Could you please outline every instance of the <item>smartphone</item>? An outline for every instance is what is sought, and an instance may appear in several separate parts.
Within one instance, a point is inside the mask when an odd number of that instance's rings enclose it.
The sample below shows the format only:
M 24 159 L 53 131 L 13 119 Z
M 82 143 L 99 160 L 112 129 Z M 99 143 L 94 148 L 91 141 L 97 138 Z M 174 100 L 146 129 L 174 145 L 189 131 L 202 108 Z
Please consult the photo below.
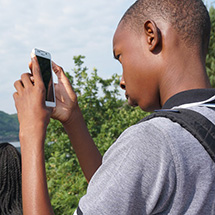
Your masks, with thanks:
M 40 68 L 40 69 L 45 87 L 46 91 L 46 97 L 45 102 L 46 106 L 51 107 L 55 107 L 56 105 L 55 93 L 54 86 L 53 78 L 52 67 L 51 54 L 45 51 L 38 49 L 34 48 L 32 51 L 32 53 L 36 55 Z

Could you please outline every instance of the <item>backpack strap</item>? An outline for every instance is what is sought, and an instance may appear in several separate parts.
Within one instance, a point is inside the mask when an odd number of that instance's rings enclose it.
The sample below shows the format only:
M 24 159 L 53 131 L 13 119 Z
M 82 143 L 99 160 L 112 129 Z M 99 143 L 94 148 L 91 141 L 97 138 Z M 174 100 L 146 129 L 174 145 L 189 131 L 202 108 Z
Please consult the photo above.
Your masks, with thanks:
M 165 110 L 162 109 L 155 112 L 141 120 L 139 123 L 145 121 L 149 120 L 155 117 L 164 117 L 170 119 L 170 120 L 179 124 L 185 129 L 191 133 L 200 143 L 205 149 L 208 153 L 214 162 L 215 162 L 215 125 L 209 120 L 201 114 L 195 111 L 189 109 Z

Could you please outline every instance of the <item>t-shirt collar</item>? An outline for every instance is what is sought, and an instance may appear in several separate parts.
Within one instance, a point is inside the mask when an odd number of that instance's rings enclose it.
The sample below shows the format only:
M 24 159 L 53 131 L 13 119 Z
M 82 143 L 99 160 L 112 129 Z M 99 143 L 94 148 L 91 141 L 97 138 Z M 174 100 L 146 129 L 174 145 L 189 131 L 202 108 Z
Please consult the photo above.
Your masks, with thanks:
M 163 105 L 162 109 L 171 109 L 171 108 L 180 106 L 184 104 L 189 104 L 204 101 L 214 96 L 215 96 L 215 89 L 211 88 L 207 88 L 209 89 L 195 89 L 181 92 L 177 94 L 176 94 L 166 101 L 167 102 Z

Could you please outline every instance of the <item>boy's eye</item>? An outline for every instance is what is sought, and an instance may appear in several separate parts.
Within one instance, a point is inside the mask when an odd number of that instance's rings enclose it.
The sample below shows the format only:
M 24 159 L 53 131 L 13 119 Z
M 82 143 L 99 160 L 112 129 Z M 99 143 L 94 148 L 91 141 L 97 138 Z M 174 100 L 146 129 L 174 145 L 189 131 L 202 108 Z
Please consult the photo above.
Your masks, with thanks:
M 117 61 L 118 59 L 119 61 L 120 55 L 119 53 L 116 57 Z
M 113 57 L 121 63 L 120 58 L 121 58 L 121 54 L 117 54 L 119 55 L 116 55 Z
M 115 50 L 114 49 L 113 54 L 114 58 L 117 60 L 119 60 L 121 54 L 116 54 Z

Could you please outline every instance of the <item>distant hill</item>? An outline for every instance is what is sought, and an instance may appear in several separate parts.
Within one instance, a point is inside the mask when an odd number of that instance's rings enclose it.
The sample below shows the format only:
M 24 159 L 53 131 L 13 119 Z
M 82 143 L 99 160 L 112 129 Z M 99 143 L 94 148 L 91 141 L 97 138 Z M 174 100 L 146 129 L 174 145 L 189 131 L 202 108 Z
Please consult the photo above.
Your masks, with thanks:
M 19 141 L 19 125 L 17 115 L 18 114 L 14 114 L 10 115 L 2 111 L 0 111 L 0 142 L 14 142 Z

